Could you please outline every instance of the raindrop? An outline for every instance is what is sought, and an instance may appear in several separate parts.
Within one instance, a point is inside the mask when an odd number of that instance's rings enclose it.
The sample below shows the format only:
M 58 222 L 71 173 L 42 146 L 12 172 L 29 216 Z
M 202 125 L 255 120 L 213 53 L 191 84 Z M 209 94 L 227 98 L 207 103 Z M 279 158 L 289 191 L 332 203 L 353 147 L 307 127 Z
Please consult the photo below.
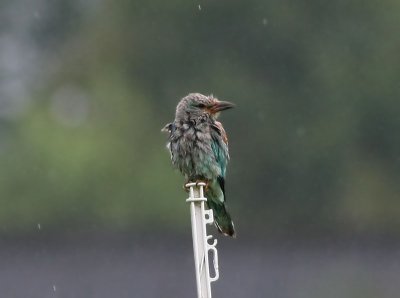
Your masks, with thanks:
M 298 127 L 296 130 L 297 137 L 301 138 L 305 136 L 306 132 L 306 128 L 302 127 Z
M 56 285 L 53 285 L 53 291 L 56 292 Z
M 198 6 L 199 11 L 201 11 L 201 8 L 202 10 L 200 3 Z
M 38 222 L 37 226 L 40 231 L 41 229 L 41 224 L 39 223 Z
M 265 27 L 268 23 L 268 19 L 267 18 L 263 18 L 262 21 L 262 23 Z
M 257 114 L 257 117 L 260 122 L 264 122 L 266 117 L 265 118 L 265 113 L 261 110 L 259 110 Z

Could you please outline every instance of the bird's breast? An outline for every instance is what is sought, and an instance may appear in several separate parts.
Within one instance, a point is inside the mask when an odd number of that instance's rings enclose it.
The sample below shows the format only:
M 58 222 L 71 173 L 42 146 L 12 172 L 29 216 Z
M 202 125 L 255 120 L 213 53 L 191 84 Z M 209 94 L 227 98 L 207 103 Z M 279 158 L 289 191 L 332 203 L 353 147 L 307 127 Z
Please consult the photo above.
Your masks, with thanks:
M 180 131 L 171 141 L 171 150 L 174 157 L 173 162 L 180 170 L 184 174 L 189 177 L 203 177 L 207 179 L 211 179 L 221 174 L 219 166 L 216 162 L 211 143 L 212 139 L 210 134 L 205 128 L 181 125 Z

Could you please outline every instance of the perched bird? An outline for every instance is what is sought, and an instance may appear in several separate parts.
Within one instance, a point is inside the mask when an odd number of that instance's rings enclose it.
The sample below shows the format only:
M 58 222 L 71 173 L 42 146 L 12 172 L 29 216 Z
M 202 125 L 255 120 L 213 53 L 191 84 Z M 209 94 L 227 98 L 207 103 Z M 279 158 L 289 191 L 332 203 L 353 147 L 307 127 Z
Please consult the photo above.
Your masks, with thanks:
M 173 123 L 169 123 L 161 130 L 169 133 L 169 137 L 167 148 L 170 150 L 172 163 L 176 167 L 184 174 L 186 182 L 206 182 L 205 193 L 208 205 L 213 211 L 215 224 L 219 231 L 224 234 L 235 237 L 235 232 L 234 225 L 229 214 L 226 209 L 225 185 L 226 167 L 229 159 L 227 135 L 222 125 L 217 119 L 221 111 L 235 107 L 232 103 L 225 101 L 220 101 L 211 95 L 207 96 L 197 93 L 192 93 L 181 99 L 176 109 L 175 119 Z

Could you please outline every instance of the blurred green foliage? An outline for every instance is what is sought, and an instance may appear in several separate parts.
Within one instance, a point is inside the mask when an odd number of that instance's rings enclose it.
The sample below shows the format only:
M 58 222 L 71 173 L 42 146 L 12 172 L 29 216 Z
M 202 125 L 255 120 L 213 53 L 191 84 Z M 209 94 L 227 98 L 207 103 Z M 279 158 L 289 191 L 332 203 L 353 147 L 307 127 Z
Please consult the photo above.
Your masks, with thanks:
M 4 233 L 29 233 L 37 229 L 38 222 L 45 230 L 57 232 L 95 227 L 114 230 L 136 230 L 180 231 L 190 225 L 180 174 L 171 168 L 161 127 L 173 119 L 175 106 L 180 98 L 190 92 L 212 93 L 219 98 L 235 102 L 238 108 L 223 115 L 222 120 L 230 137 L 231 163 L 228 169 L 227 188 L 228 202 L 240 235 L 298 234 L 303 236 L 329 234 L 354 235 L 397 235 L 400 230 L 400 141 L 398 135 L 400 124 L 399 54 L 400 44 L 398 34 L 400 1 L 259 1 L 111 1 L 79 1 L 58 2 L 46 1 L 31 15 L 32 25 L 28 29 L 31 45 L 41 51 L 42 63 L 37 71 L 40 83 L 29 89 L 30 103 L 21 117 L 0 120 L 0 225 Z

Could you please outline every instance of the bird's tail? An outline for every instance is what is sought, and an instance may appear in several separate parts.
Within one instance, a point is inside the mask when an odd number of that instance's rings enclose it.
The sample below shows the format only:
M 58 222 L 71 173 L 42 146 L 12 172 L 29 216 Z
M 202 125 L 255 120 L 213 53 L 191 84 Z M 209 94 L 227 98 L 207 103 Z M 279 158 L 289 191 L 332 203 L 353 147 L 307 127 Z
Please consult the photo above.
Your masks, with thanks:
M 214 200 L 208 200 L 207 203 L 210 209 L 214 210 L 213 211 L 214 218 L 214 222 L 219 231 L 225 235 L 230 236 L 234 238 L 236 238 L 236 234 L 232 220 L 230 215 L 227 211 L 224 203 L 219 201 L 217 202 Z

